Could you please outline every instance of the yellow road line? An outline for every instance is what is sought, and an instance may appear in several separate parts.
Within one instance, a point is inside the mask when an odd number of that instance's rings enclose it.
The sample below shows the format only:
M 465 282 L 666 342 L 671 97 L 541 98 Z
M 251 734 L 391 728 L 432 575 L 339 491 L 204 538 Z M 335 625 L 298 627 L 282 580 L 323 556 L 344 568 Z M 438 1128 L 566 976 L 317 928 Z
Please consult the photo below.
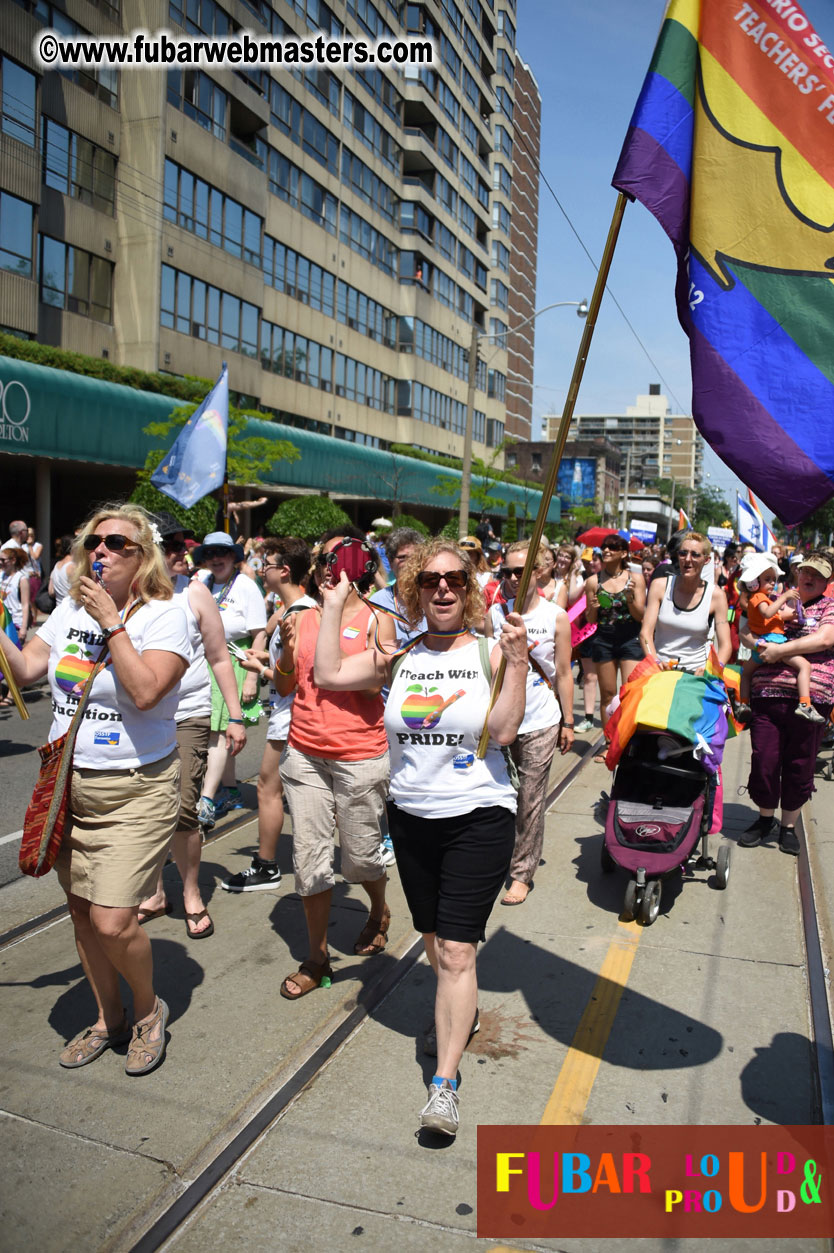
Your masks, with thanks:
M 584 1011 L 541 1119 L 541 1125 L 580 1125 L 599 1067 L 600 1063 L 634 959 L 642 930 L 636 923 L 618 923 L 618 931 L 608 950 L 589 1001 Z

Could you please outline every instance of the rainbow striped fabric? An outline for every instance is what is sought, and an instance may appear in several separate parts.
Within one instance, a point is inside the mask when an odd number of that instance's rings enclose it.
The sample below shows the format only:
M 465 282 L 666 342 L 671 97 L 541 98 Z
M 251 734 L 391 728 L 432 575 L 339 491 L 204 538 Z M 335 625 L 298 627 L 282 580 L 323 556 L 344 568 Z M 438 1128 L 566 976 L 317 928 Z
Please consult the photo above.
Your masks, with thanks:
M 18 633 L 11 616 L 10 612 L 1 597 L 0 600 L 0 629 L 4 630 L 11 641 L 15 644 L 19 646 L 19 640 Z
M 690 340 L 694 420 L 713 450 L 788 524 L 801 521 L 834 493 L 834 61 L 798 4 L 787 0 L 671 0 L 613 179 L 614 187 L 641 201 L 658 220 L 674 244 L 678 259 L 677 300 L 679 319 Z
M 678 670 L 662 670 L 653 658 L 646 658 L 635 667 L 629 679 L 620 690 L 620 703 L 604 730 L 609 743 L 605 761 L 609 769 L 614 769 L 633 734 L 640 728 L 668 731 L 685 739 L 696 747 L 705 770 L 714 774 L 722 762 L 724 744 L 728 735 L 727 692 L 721 678 L 706 676 L 697 676 Z

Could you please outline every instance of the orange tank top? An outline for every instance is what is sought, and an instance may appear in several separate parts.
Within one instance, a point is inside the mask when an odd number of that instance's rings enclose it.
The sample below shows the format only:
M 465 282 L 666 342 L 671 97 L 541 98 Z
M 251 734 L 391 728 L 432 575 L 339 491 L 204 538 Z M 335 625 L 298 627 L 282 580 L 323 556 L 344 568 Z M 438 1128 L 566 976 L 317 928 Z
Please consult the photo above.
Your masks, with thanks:
M 356 691 L 330 691 L 317 687 L 313 680 L 314 658 L 320 623 L 319 611 L 307 610 L 302 614 L 298 623 L 295 666 L 297 686 L 288 740 L 290 746 L 310 756 L 349 762 L 375 758 L 386 752 L 388 746 L 383 721 L 384 705 L 380 695 L 369 697 Z M 371 611 L 364 606 L 354 619 L 340 629 L 341 655 L 348 656 L 363 652 L 367 646 L 368 625 Z

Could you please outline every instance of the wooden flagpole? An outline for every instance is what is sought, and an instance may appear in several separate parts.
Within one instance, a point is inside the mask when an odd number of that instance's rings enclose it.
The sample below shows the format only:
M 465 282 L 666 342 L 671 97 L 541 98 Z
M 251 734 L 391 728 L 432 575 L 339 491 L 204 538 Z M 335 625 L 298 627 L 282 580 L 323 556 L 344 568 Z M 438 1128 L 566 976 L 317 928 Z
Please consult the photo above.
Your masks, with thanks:
M 15 680 L 10 668 L 1 642 L 0 644 L 0 669 L 7 684 L 15 705 L 20 715 L 23 720 L 28 720 L 30 717 L 29 711 L 24 702 L 18 685 Z
M 539 510 L 529 542 L 528 554 L 516 593 L 515 605 L 524 605 L 551 501 L 556 485 L 558 473 L 590 347 L 628 197 L 620 191 L 617 199 L 573 371 L 559 427 L 554 453 L 542 492 Z M 502 654 L 493 683 L 486 717 L 477 752 L 478 757 L 483 758 L 486 754 L 489 738 L 488 719 L 502 687 L 506 666 L 505 660 Z

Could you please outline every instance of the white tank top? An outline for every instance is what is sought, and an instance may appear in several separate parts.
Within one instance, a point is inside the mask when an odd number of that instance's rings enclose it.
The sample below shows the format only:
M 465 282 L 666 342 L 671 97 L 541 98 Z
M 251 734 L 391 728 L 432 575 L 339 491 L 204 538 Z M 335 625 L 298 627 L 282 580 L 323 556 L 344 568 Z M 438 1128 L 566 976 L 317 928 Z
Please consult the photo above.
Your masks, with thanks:
M 501 748 L 490 741 L 485 758 L 479 759 L 476 753 L 488 706 L 490 683 L 482 666 L 477 638 L 465 646 L 445 652 L 434 652 L 420 642 L 403 657 L 391 686 L 384 717 L 391 764 L 390 797 L 405 812 L 430 819 L 461 815 L 478 808 L 500 806 L 516 813 L 516 794 L 510 782 Z
M 554 693 L 556 679 L 554 657 L 556 623 L 565 612 L 558 606 L 539 597 L 530 611 L 522 615 L 527 631 L 530 655 L 539 665 L 528 664 L 525 712 L 518 734 L 520 735 L 554 726 L 561 721 L 560 705 Z M 508 613 L 514 611 L 514 599 L 503 606 L 494 606 L 490 611 L 494 637 L 499 640 Z M 542 670 L 547 680 L 542 677 Z
M 174 579 L 174 590 L 173 603 L 181 606 L 185 613 L 189 640 L 192 650 L 193 659 L 181 681 L 179 700 L 175 717 L 177 723 L 190 718 L 211 716 L 211 690 L 208 664 L 205 655 L 202 637 L 199 626 L 188 599 L 190 580 L 186 575 L 176 575 Z
M 662 660 L 678 659 L 679 668 L 692 671 L 705 665 L 708 653 L 709 620 L 713 586 L 704 582 L 701 600 L 698 605 L 690 610 L 680 609 L 674 602 L 674 592 L 677 576 L 671 575 L 666 578 L 666 588 L 659 610 L 654 636 L 656 654 Z

